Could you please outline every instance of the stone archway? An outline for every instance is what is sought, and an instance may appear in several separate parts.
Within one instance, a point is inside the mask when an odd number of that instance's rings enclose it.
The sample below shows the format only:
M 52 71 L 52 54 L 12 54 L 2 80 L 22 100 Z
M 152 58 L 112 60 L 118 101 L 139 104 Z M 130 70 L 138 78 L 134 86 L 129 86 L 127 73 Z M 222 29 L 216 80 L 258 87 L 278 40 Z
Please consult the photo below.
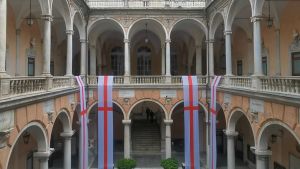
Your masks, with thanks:
M 227 163 L 229 168 L 233 168 L 236 166 L 246 166 L 251 167 L 255 165 L 255 156 L 253 152 L 251 151 L 251 147 L 255 145 L 254 133 L 252 128 L 251 123 L 247 116 L 247 115 L 242 109 L 238 108 L 232 110 L 232 112 L 229 117 L 228 122 L 227 128 L 225 132 L 225 133 L 227 137 Z
M 297 163 L 299 164 L 300 160 L 300 147 L 299 149 L 300 140 L 299 135 L 291 128 L 286 124 L 280 121 L 274 120 L 265 122 L 259 130 L 255 149 L 256 159 L 256 167 L 261 169 L 276 168 L 298 168 Z
M 171 146 L 172 152 L 172 157 L 177 159 L 180 163 L 184 163 L 184 111 L 184 105 L 183 101 L 181 101 L 176 104 L 171 111 L 171 115 L 170 117 L 173 121 L 171 132 L 171 142 L 172 148 Z M 200 158 L 200 165 L 203 166 L 203 162 L 205 158 L 205 157 L 207 138 L 206 121 L 207 111 L 205 107 L 200 103 L 199 104 L 199 108 L 200 106 L 198 118 L 199 118 L 199 130 Z
M 113 148 L 114 152 L 113 151 L 114 164 L 116 164 L 117 160 L 122 159 L 124 156 L 124 131 L 122 122 L 125 118 L 124 116 L 125 114 L 120 106 L 114 102 L 113 103 L 113 130 L 114 144 Z M 88 125 L 89 147 L 90 154 L 92 154 L 91 158 L 89 159 L 89 163 L 91 166 L 91 168 L 97 168 L 98 166 L 98 102 L 95 102 L 95 103 L 91 105 L 89 110 L 88 111 L 89 122 Z
M 58 115 L 53 125 L 50 141 L 50 147 L 54 148 L 55 151 L 52 154 L 49 159 L 49 168 L 67 168 L 71 167 L 71 140 L 74 133 L 71 128 L 70 119 L 69 115 L 66 110 L 62 110 Z
M 165 143 L 166 137 L 164 120 L 167 118 L 165 113 L 166 113 L 162 105 L 150 100 L 143 100 L 138 102 L 134 105 L 129 113 L 129 118 L 131 121 L 131 143 L 132 151 L 131 156 L 138 161 L 138 166 L 147 167 L 159 167 L 160 161 L 165 154 Z
M 10 169 L 17 168 L 24 168 L 24 166 L 27 166 L 33 168 L 41 169 L 48 168 L 48 158 L 51 154 L 48 142 L 48 140 L 46 132 L 44 128 L 40 123 L 36 122 L 32 122 L 24 126 L 24 127 L 19 133 L 15 140 L 15 141 L 12 146 L 12 148 L 8 157 L 8 161 L 7 166 L 6 168 Z

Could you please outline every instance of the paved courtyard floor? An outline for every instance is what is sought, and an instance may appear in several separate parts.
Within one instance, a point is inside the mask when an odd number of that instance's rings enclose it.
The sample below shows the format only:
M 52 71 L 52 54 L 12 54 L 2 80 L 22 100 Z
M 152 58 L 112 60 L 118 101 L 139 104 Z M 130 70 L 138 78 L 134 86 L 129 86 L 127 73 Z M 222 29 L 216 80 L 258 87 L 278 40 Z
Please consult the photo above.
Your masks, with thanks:
M 137 169 L 141 168 L 146 169 L 161 169 L 160 164 L 161 159 L 163 159 L 164 155 L 164 153 L 152 153 L 143 154 L 140 153 L 136 154 L 132 154 L 132 158 L 136 160 L 137 162 Z M 217 168 L 220 169 L 227 169 L 227 159 L 226 155 L 219 155 L 218 157 L 218 161 Z M 95 154 L 90 154 L 89 158 L 91 165 L 91 169 L 97 169 L 98 164 L 97 155 Z M 53 161 L 53 166 L 48 168 L 51 169 L 62 169 L 63 167 L 63 158 L 61 158 Z M 178 159 L 180 165 L 184 160 L 184 153 L 177 153 L 173 152 L 171 156 L 177 159 Z M 237 159 L 236 160 L 236 169 L 249 169 L 241 160 Z M 206 156 L 203 152 L 200 156 L 200 161 L 201 169 L 203 168 L 204 169 L 206 161 Z M 123 154 L 124 153 L 120 152 L 118 153 L 114 153 L 114 163 L 116 164 L 117 160 L 121 159 L 123 158 Z M 72 158 L 72 168 L 76 169 L 77 163 L 78 163 L 78 159 Z

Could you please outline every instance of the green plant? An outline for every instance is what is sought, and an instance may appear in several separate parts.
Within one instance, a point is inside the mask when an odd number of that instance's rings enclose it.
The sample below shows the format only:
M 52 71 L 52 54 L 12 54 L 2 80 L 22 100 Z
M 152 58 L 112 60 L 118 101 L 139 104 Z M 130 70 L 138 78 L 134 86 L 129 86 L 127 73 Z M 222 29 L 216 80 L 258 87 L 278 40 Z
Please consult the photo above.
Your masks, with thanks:
M 136 161 L 132 159 L 120 159 L 122 160 L 118 160 L 117 163 L 117 168 L 120 169 L 132 169 L 136 167 Z
M 173 158 L 169 158 L 161 161 L 161 166 L 165 169 L 178 169 L 178 164 L 179 164 L 178 160 L 177 160 Z

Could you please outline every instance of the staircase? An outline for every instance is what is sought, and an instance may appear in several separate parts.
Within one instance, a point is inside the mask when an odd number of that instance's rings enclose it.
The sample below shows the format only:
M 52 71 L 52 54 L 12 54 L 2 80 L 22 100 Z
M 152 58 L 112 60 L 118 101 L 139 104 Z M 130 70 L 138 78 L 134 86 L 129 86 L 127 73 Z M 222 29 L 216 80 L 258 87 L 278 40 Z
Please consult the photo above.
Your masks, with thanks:
M 137 154 L 142 153 L 142 154 L 149 153 L 160 153 L 161 149 L 160 132 L 160 128 L 158 124 L 154 122 L 150 124 L 150 121 L 144 120 L 137 120 L 133 122 L 132 135 L 132 143 L 133 153 Z

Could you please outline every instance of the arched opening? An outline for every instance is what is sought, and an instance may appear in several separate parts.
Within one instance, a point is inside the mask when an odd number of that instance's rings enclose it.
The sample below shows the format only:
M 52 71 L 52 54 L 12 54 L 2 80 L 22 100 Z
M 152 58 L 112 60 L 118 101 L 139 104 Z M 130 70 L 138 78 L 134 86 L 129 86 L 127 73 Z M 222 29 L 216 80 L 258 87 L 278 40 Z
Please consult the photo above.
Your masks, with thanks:
M 132 158 L 138 161 L 136 165 L 144 167 L 159 167 L 161 158 L 164 156 L 165 146 L 165 126 L 164 122 L 165 116 L 165 112 L 162 107 L 158 104 L 154 102 L 150 101 L 142 101 L 135 106 L 130 113 L 131 125 L 131 136 Z
M 170 35 L 171 39 L 171 74 L 176 76 L 177 75 L 188 75 L 186 74 L 195 75 L 201 75 L 206 74 L 206 58 L 205 29 L 203 25 L 197 21 L 190 19 L 185 19 L 187 20 L 182 20 L 178 22 L 174 25 Z
M 114 153 L 113 151 L 114 164 L 116 164 L 117 160 L 122 159 L 124 156 L 124 131 L 122 121 L 124 118 L 124 114 L 122 110 L 117 104 L 113 103 L 113 137 L 114 139 L 113 143 L 113 147 Z M 89 148 L 90 146 L 89 151 L 91 155 L 89 160 L 89 164 L 90 162 L 92 168 L 97 168 L 98 166 L 98 103 L 97 103 L 93 105 L 89 112 L 89 118 L 90 120 L 88 124 Z
M 172 157 L 177 159 L 178 161 L 179 159 L 179 163 L 184 163 L 185 159 L 184 158 L 184 150 L 185 152 L 184 145 L 184 102 L 180 103 L 175 107 L 174 108 L 172 112 L 171 118 L 173 121 L 171 128 L 171 142 L 172 148 L 171 146 L 172 152 Z M 204 164 L 206 156 L 206 151 L 207 135 L 207 131 L 205 130 L 206 126 L 206 110 L 203 106 L 199 104 L 199 116 L 198 114 L 199 122 L 199 141 L 200 147 L 199 145 L 200 151 L 200 163 L 201 167 L 205 165 Z
M 155 20 L 149 19 L 142 19 L 133 24 L 130 28 L 128 37 L 130 41 L 130 47 L 131 45 L 130 51 L 131 65 L 131 75 L 159 75 L 164 74 L 163 69 L 165 69 L 164 61 L 165 57 L 165 51 L 164 53 L 166 35 L 165 30 L 161 24 Z
M 218 13 L 213 17 L 213 20 L 211 24 L 211 30 L 210 35 L 211 33 L 210 39 L 211 37 L 214 41 L 213 45 L 214 49 L 213 54 L 208 57 L 213 57 L 214 74 L 217 75 L 225 75 L 226 73 L 226 64 L 225 45 L 225 37 L 224 35 L 225 31 L 224 24 L 224 20 L 222 14 Z
M 242 0 L 238 1 L 235 1 L 231 4 L 225 27 L 225 31 L 232 31 L 231 46 L 232 44 L 232 74 L 239 76 L 249 75 L 253 74 L 254 69 L 253 64 L 254 66 L 253 49 L 252 36 L 253 32 L 252 28 L 253 26 L 250 19 L 252 15 L 251 9 L 251 5 L 249 0 Z
M 49 151 L 49 147 L 48 146 L 46 133 L 44 129 L 40 124 L 36 122 L 32 122 L 25 126 L 24 127 L 22 131 L 20 132 L 16 138 L 16 140 L 13 145 L 8 160 L 7 168 L 9 169 L 20 168 L 40 168 L 40 163 L 38 159 L 39 158 L 34 158 L 34 153 L 37 152 L 45 152 Z
M 94 22 L 89 26 L 88 31 L 90 44 L 89 49 L 89 74 L 94 75 L 112 75 L 119 76 L 124 75 L 124 35 L 124 31 L 120 24 L 116 21 L 111 19 L 101 19 L 103 20 L 98 20 Z
M 259 132 L 257 146 L 256 151 L 271 151 L 272 155 L 267 156 L 266 164 L 267 168 L 298 168 L 300 163 L 300 155 L 299 146 L 300 140 L 298 135 L 287 125 L 279 121 L 269 121 L 264 124 L 261 128 Z
M 255 146 L 255 141 L 253 133 L 251 124 L 249 120 L 245 114 L 242 110 L 234 110 L 229 118 L 227 130 L 230 131 L 235 131 L 239 134 L 234 138 L 235 140 L 235 145 L 234 149 L 235 153 L 235 166 L 238 167 L 247 167 L 251 168 L 255 167 L 256 162 L 256 158 L 254 153 L 251 149 L 251 147 Z
M 43 49 L 41 48 L 42 44 L 42 37 L 43 31 L 42 22 L 39 18 L 42 14 L 40 1 L 36 0 L 31 0 L 31 6 L 29 1 L 11 0 L 7 2 L 7 29 L 6 33 L 7 37 L 6 46 L 6 61 L 5 66 L 6 73 L 12 76 L 37 76 L 42 74 L 42 57 L 39 57 L 42 55 Z
M 67 133 L 73 134 L 72 130 L 71 129 L 69 117 L 67 113 L 68 112 L 63 111 L 59 113 L 53 125 L 50 141 L 50 147 L 53 148 L 54 148 L 54 151 L 51 155 L 49 159 L 49 168 L 63 168 L 64 162 L 64 153 L 67 153 L 64 148 L 65 146 L 65 138 L 60 134 Z

